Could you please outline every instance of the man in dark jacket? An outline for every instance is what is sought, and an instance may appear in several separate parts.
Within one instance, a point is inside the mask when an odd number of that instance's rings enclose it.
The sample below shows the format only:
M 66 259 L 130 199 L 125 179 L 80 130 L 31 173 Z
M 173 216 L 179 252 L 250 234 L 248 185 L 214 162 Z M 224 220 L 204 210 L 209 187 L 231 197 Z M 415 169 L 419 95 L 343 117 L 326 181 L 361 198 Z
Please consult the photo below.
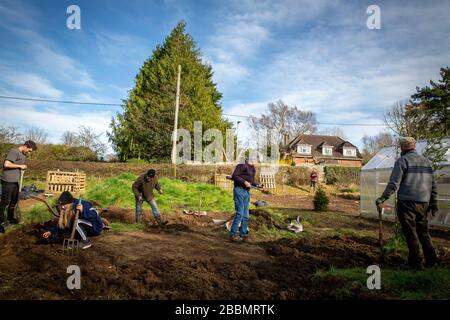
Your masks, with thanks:
M 37 149 L 36 145 L 33 141 L 29 140 L 22 145 L 9 151 L 3 164 L 3 174 L 1 179 L 2 191 L 0 206 L 0 233 L 4 233 L 4 211 L 8 206 L 7 217 L 9 224 L 17 224 L 18 222 L 14 216 L 14 211 L 19 199 L 19 185 L 21 174 L 21 170 L 26 170 L 27 166 L 25 165 L 26 157 L 28 154 Z
M 437 187 L 430 161 L 415 151 L 415 138 L 407 137 L 400 139 L 401 157 L 396 161 L 388 183 L 381 197 L 376 200 L 376 205 L 379 206 L 384 202 L 398 189 L 397 196 L 397 215 L 407 242 L 409 251 L 408 266 L 415 268 L 422 268 L 422 259 L 420 256 L 420 243 L 422 247 L 424 257 L 426 262 L 426 266 L 432 266 L 438 263 L 438 259 L 429 233 L 428 222 L 428 213 L 434 216 L 438 210 L 437 201 Z
M 75 210 L 79 210 L 79 215 L 76 226 L 76 235 L 78 239 L 81 239 L 80 244 L 80 249 L 86 249 L 92 246 L 88 236 L 97 236 L 101 234 L 103 229 L 103 223 L 100 216 L 92 204 L 84 200 L 79 201 L 79 199 L 74 198 L 70 192 L 64 191 L 58 199 L 58 203 L 60 206 L 60 217 L 57 225 L 52 227 L 51 229 L 43 234 L 44 239 L 48 239 L 51 235 L 55 240 L 61 237 L 66 233 L 70 234 L 71 233 L 75 216 Z
M 250 189 L 252 186 L 256 187 L 255 178 L 256 171 L 253 160 L 246 160 L 245 163 L 237 165 L 232 175 L 232 179 L 234 182 L 233 194 L 235 207 L 236 212 L 231 226 L 230 235 L 230 241 L 235 242 L 240 241 L 237 235 L 239 226 L 240 224 L 240 236 L 243 241 L 248 241 L 249 204 L 250 200 Z
M 159 225 L 164 225 L 168 223 L 162 219 L 158 208 L 154 198 L 153 190 L 156 189 L 160 194 L 164 194 L 163 193 L 154 169 L 150 169 L 146 173 L 139 176 L 132 186 L 132 190 L 135 196 L 136 200 L 136 223 L 142 223 L 142 206 L 144 200 L 150 205 L 153 215 L 155 219 Z

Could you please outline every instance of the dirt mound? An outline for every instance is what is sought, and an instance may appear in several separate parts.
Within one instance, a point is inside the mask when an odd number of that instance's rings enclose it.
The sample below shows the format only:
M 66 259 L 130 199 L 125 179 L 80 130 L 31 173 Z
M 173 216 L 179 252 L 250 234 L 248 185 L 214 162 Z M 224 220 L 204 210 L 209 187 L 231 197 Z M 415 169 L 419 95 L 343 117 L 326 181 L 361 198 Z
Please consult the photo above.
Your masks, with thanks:
M 253 210 L 250 210 L 249 229 L 250 228 L 254 230 L 258 230 L 262 228 L 262 227 L 273 228 L 282 229 L 283 227 L 282 225 L 274 220 L 272 215 L 267 211 L 263 209 L 252 209 Z

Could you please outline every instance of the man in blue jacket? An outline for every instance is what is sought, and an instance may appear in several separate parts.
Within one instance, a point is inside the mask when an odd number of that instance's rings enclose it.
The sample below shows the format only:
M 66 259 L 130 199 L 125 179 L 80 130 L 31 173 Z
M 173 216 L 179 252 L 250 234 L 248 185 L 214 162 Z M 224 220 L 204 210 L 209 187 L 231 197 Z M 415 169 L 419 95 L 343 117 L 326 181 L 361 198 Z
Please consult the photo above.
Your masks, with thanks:
M 86 249 L 92 246 L 88 236 L 96 236 L 100 235 L 103 229 L 103 223 L 100 216 L 92 204 L 86 201 L 82 200 L 80 205 L 79 203 L 79 199 L 75 199 L 70 192 L 64 191 L 59 198 L 58 202 L 60 206 L 60 216 L 57 225 L 53 227 L 42 235 L 46 240 L 51 236 L 55 239 L 60 238 L 66 232 L 70 233 L 72 229 L 75 217 L 75 210 L 79 210 L 79 215 L 76 226 L 76 238 L 81 239 L 80 244 L 80 249 Z
M 437 187 L 430 161 L 426 158 L 416 152 L 416 142 L 414 138 L 410 137 L 400 138 L 401 157 L 396 161 L 388 183 L 381 197 L 376 200 L 376 205 L 379 206 L 384 202 L 398 189 L 397 196 L 397 215 L 407 242 L 409 252 L 408 265 L 413 268 L 422 269 L 422 259 L 420 256 L 420 243 L 423 253 L 426 262 L 426 266 L 434 266 L 439 262 L 429 233 L 428 222 L 428 214 L 435 215 L 438 210 L 437 199 Z

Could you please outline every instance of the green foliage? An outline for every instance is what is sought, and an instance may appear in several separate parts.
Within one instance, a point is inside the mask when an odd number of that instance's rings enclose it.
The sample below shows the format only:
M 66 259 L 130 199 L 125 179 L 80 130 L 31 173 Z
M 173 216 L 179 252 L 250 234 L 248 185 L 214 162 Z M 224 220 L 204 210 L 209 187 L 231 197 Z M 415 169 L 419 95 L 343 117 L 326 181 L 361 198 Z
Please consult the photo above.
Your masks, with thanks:
M 111 230 L 117 232 L 125 232 L 140 231 L 145 230 L 145 226 L 146 225 L 137 223 L 135 224 L 115 223 L 111 223 L 110 226 L 111 226 Z
M 93 151 L 86 147 L 71 147 L 66 145 L 52 144 L 45 145 L 39 145 L 37 151 L 32 153 L 28 157 L 28 159 L 33 160 L 47 160 L 70 161 L 97 161 L 97 156 Z M 3 160 L 6 156 L 6 155 L 11 149 L 19 146 L 20 145 L 8 144 L 0 144 L 0 155 Z
M 38 223 L 43 223 L 50 220 L 55 219 L 55 217 L 50 213 L 45 205 L 41 203 L 40 203 L 28 209 L 23 209 L 21 210 L 23 222 L 27 224 Z
M 324 176 L 326 184 L 334 185 L 337 184 L 343 185 L 356 184 L 360 185 L 360 168 L 352 167 L 328 166 L 324 168 L 325 178 Z
M 170 159 L 171 151 L 171 138 L 174 121 L 174 112 L 178 66 L 181 65 L 181 78 L 180 103 L 178 127 L 187 129 L 193 137 L 194 121 L 202 121 L 203 131 L 212 128 L 218 128 L 223 134 L 227 128 L 231 128 L 231 124 L 221 117 L 222 111 L 220 100 L 222 96 L 212 79 L 213 73 L 211 66 L 203 63 L 200 52 L 194 40 L 185 30 L 186 24 L 181 21 L 172 31 L 163 44 L 156 47 L 151 57 L 145 61 L 136 77 L 135 86 L 130 92 L 128 99 L 124 101 L 124 112 L 111 120 L 112 132 L 108 134 L 109 138 L 122 161 L 132 158 L 137 158 L 140 152 L 142 158 L 164 160 Z
M 331 289 L 331 295 L 335 298 L 353 298 L 354 293 L 366 292 L 368 296 L 372 295 L 379 298 L 408 299 L 420 300 L 427 299 L 448 299 L 450 290 L 450 269 L 444 267 L 429 269 L 425 271 L 382 269 L 381 280 L 381 290 L 368 290 L 366 285 L 367 277 L 366 269 L 362 268 L 354 268 L 344 269 L 332 268 L 328 271 L 319 270 L 315 275 L 313 279 L 316 281 L 323 281 L 328 284 L 331 279 L 338 279 L 344 282 L 335 288 L 337 289 Z
M 314 202 L 314 209 L 321 212 L 328 211 L 329 198 L 324 189 L 320 185 L 319 187 L 315 194 L 313 204 Z
M 228 192 L 209 184 L 201 183 L 191 183 L 165 178 L 159 178 L 164 194 L 160 196 L 155 190 L 156 201 L 160 210 L 165 213 L 169 213 L 175 210 L 189 209 L 196 210 L 204 210 L 208 212 L 232 212 L 234 207 L 232 193 Z M 125 173 L 106 180 L 93 186 L 86 194 L 86 198 L 97 202 L 104 207 L 108 207 L 135 208 L 135 198 L 131 188 L 133 182 L 136 180 L 137 176 L 130 173 Z
M 415 138 L 441 138 L 449 135 L 450 123 L 450 67 L 441 68 L 440 72 L 441 78 L 438 82 L 430 81 L 430 86 L 426 86 L 422 88 L 416 87 L 417 92 L 411 96 L 412 105 L 407 112 L 411 114 L 417 127 L 421 128 L 420 133 L 420 136 Z
M 390 254 L 394 253 L 399 255 L 404 259 L 406 259 L 408 255 L 408 249 L 405 236 L 404 236 L 400 222 L 397 219 L 394 225 L 394 236 L 388 240 L 386 242 L 383 247 L 383 249 L 386 254 Z

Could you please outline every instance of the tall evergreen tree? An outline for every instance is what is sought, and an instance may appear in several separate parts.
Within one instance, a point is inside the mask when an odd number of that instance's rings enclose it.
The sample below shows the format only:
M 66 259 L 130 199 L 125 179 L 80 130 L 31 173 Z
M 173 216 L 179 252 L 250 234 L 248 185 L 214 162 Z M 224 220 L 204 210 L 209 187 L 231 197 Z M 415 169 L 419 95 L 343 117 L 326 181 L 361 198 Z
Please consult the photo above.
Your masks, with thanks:
M 225 133 L 226 129 L 231 127 L 231 123 L 222 118 L 222 109 L 220 103 L 222 96 L 212 79 L 213 73 L 211 66 L 202 62 L 200 51 L 192 37 L 185 32 L 186 22 L 179 22 L 162 45 L 158 45 L 149 59 L 145 61 L 136 77 L 134 88 L 130 91 L 128 99 L 124 101 L 124 113 L 118 113 L 116 118 L 112 119 L 111 125 L 112 131 L 108 136 L 121 161 L 140 156 L 144 159 L 156 159 L 160 160 L 169 159 L 171 154 L 171 137 L 174 125 L 176 88 L 178 65 L 181 65 L 181 76 L 180 103 L 178 127 L 189 130 L 193 138 L 194 121 L 202 121 L 204 131 L 210 128 L 216 128 Z

